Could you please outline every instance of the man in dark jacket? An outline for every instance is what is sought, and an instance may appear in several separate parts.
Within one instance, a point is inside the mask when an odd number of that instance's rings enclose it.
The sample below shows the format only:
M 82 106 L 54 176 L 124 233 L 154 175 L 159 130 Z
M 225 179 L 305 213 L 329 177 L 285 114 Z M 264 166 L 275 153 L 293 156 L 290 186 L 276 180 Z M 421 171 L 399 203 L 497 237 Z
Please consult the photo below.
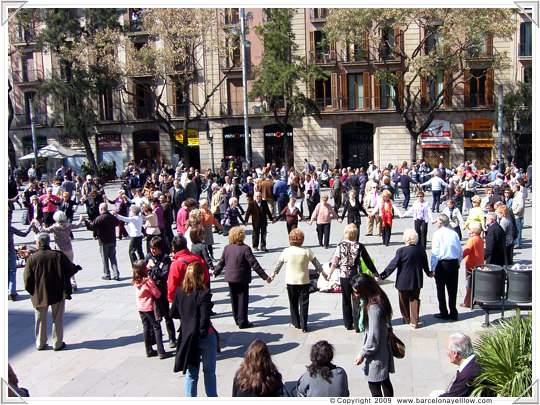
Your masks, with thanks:
M 485 241 L 484 258 L 486 264 L 494 264 L 504 266 L 505 264 L 505 255 L 506 233 L 498 223 L 497 220 L 497 216 L 495 212 L 489 212 L 485 215 L 487 228 L 485 235 Z
M 110 280 L 109 260 L 111 264 L 113 273 L 113 279 L 119 282 L 119 274 L 116 256 L 116 242 L 115 227 L 119 225 L 119 220 L 108 211 L 107 203 L 102 203 L 99 207 L 100 215 L 91 222 L 85 219 L 86 228 L 95 232 L 99 243 L 103 266 L 104 275 L 102 277 L 103 280 Z
M 358 181 L 359 187 L 358 194 L 360 202 L 363 204 L 363 197 L 364 199 L 366 185 L 368 181 L 368 177 L 364 170 L 363 166 L 359 171 L 358 177 Z
M 171 204 L 173 208 L 173 218 L 177 218 L 178 212 L 181 208 L 183 202 L 186 198 L 184 194 L 184 188 L 180 185 L 180 180 L 176 179 L 173 182 L 173 186 L 168 190 L 171 195 Z
M 23 276 L 25 289 L 31 296 L 31 302 L 35 309 L 35 333 L 37 350 L 43 350 L 47 342 L 47 327 L 46 323 L 48 308 L 51 305 L 53 328 L 53 350 L 58 351 L 65 347 L 63 340 L 63 322 L 65 307 L 65 299 L 70 297 L 67 287 L 70 286 L 70 279 L 78 270 L 65 254 L 59 251 L 50 249 L 50 236 L 45 233 L 39 233 L 36 237 L 36 245 L 38 250 L 31 256 L 27 260 Z
M 407 210 L 410 199 L 410 184 L 417 184 L 417 182 L 412 179 L 408 174 L 408 170 L 404 169 L 398 181 L 399 182 L 399 186 L 401 189 L 403 193 L 404 197 L 403 208 Z
M 256 201 L 250 201 L 245 215 L 245 222 L 247 223 L 250 216 L 252 217 L 253 232 L 252 237 L 252 246 L 255 251 L 259 251 L 259 237 L 260 239 L 260 250 L 267 252 L 266 244 L 267 224 L 267 217 L 271 222 L 273 218 L 268 206 L 267 202 L 262 199 L 262 193 L 257 191 L 254 195 Z
M 477 363 L 470 337 L 461 333 L 456 333 L 449 336 L 446 346 L 446 351 L 451 363 L 460 366 L 455 377 L 447 391 L 440 395 L 440 397 L 468 397 L 474 389 L 473 381 L 482 370 L 481 366 Z

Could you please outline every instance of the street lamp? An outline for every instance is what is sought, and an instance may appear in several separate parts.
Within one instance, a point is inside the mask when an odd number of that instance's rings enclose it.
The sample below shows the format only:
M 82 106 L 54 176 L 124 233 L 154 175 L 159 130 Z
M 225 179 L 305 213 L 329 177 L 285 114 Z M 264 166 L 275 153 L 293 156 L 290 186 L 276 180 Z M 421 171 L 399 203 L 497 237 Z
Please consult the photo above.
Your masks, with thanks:
M 241 28 L 242 61 L 242 73 L 243 87 L 244 109 L 244 133 L 245 137 L 244 141 L 245 151 L 245 157 L 248 168 L 251 167 L 250 145 L 248 123 L 248 110 L 247 87 L 247 78 L 246 55 L 246 48 L 248 45 L 246 41 L 244 8 L 240 8 Z M 248 13 L 248 18 L 252 18 L 252 13 Z

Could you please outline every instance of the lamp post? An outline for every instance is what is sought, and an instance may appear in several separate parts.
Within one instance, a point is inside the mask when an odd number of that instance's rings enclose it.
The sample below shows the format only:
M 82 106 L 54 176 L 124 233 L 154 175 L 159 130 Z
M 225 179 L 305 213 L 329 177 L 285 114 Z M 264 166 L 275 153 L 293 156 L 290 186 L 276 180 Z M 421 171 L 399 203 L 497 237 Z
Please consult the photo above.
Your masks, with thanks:
M 250 144 L 249 134 L 248 119 L 248 110 L 247 87 L 247 79 L 246 56 L 246 44 L 245 27 L 245 23 L 244 8 L 240 8 L 241 28 L 242 71 L 243 88 L 244 108 L 244 133 L 245 137 L 244 141 L 245 151 L 245 157 L 248 168 L 251 167 Z
M 503 89 L 501 84 L 499 84 L 498 89 L 498 101 L 499 99 L 498 111 L 498 159 L 501 164 L 502 162 L 502 158 L 503 136 Z

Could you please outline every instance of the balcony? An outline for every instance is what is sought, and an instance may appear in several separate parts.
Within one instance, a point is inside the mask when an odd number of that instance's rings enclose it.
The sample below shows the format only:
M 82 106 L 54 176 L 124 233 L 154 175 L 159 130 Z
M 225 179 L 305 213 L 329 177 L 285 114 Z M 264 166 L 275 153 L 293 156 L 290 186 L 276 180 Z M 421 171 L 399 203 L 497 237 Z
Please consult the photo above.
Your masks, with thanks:
M 34 84 L 43 80 L 43 71 L 39 69 L 34 69 L 30 70 L 25 70 L 13 71 L 13 82 L 18 85 L 27 84 Z
M 309 59 L 310 63 L 313 63 L 323 65 L 336 65 L 336 53 L 334 50 L 326 51 L 321 50 L 319 51 L 310 51 L 309 55 Z
M 24 114 L 15 114 L 12 124 L 12 128 L 19 127 L 23 127 L 32 125 L 31 124 L 30 116 L 29 112 Z M 34 125 L 45 125 L 47 122 L 47 115 L 48 114 L 44 113 L 34 112 Z
M 310 20 L 313 22 L 322 22 L 326 21 L 327 18 L 329 13 L 328 12 L 328 8 L 314 8 L 310 9 Z
M 223 116 L 242 116 L 244 113 L 244 105 L 243 101 L 233 102 L 229 101 L 229 102 L 220 103 L 220 115 Z
M 340 59 L 341 63 L 346 64 L 363 64 L 367 63 L 367 55 L 364 56 L 364 51 L 363 51 L 359 49 L 359 50 L 352 51 L 342 50 L 339 55 L 340 55 Z
M 338 110 L 338 99 L 336 98 L 316 98 L 315 101 L 321 112 L 322 111 L 333 111 Z
M 240 56 L 237 57 L 235 56 L 231 58 L 224 58 L 221 63 L 221 69 L 223 70 L 227 70 L 231 69 L 233 72 L 236 71 L 241 71 L 242 69 L 242 60 Z
M 102 122 L 117 122 L 122 120 L 121 111 L 119 108 L 100 108 L 99 115 L 99 121 Z
M 138 107 L 134 107 L 133 109 L 135 117 L 135 119 L 139 119 L 143 120 L 148 119 L 152 119 L 154 114 L 153 108 L 149 106 L 142 106 Z

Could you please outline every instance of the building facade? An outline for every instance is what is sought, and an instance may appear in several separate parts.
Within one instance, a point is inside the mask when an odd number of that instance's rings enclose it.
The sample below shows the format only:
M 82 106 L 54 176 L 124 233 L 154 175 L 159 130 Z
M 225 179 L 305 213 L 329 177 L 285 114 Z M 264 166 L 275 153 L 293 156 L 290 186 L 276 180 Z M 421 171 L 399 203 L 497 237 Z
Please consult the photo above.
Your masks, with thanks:
M 376 79 L 374 70 L 365 60 L 362 39 L 356 44 L 327 44 L 322 30 L 328 15 L 328 9 L 321 8 L 297 9 L 292 24 L 300 54 L 327 72 L 330 78 L 303 87 L 304 92 L 316 100 L 321 110 L 321 118 L 306 117 L 290 126 L 285 133 L 272 119 L 262 120 L 260 101 L 248 101 L 248 120 L 252 162 L 256 165 L 274 161 L 279 164 L 284 159 L 283 140 L 287 140 L 296 168 L 301 167 L 304 157 L 319 167 L 324 159 L 332 163 L 337 158 L 344 166 L 365 167 L 370 160 L 379 165 L 394 164 L 409 160 L 411 137 L 392 104 L 393 88 Z M 417 142 L 417 157 L 426 160 L 433 166 L 442 161 L 447 166 L 455 166 L 466 160 L 477 160 L 479 167 L 488 167 L 489 162 L 497 157 L 498 137 L 496 126 L 496 90 L 500 84 L 507 90 L 518 81 L 529 81 L 532 61 L 531 24 L 526 15 L 517 14 L 516 19 L 517 29 L 512 42 L 487 37 L 479 50 L 479 56 L 488 58 L 495 52 L 507 52 L 511 60 L 510 67 L 501 71 L 472 70 L 466 73 L 467 82 L 446 96 L 432 123 Z M 185 108 L 190 108 L 170 80 L 154 86 L 143 75 L 127 79 L 128 93 L 112 88 L 94 101 L 100 118 L 91 144 L 98 162 L 115 160 L 118 172 L 131 160 L 176 162 L 182 154 L 182 127 Z M 195 167 L 218 169 L 224 156 L 245 156 L 243 91 L 241 47 L 239 40 L 230 40 L 226 50 L 201 50 L 196 80 L 191 86 L 190 97 L 196 103 L 204 99 L 206 89 L 225 79 L 206 107 L 205 118 L 194 123 L 188 131 L 189 159 Z M 40 82 L 56 67 L 53 54 L 44 54 L 32 46 L 38 26 L 19 29 L 19 50 L 11 55 L 12 100 L 15 114 L 9 132 L 15 155 L 19 157 L 31 151 L 30 103 Z M 34 115 L 38 147 L 53 143 L 76 148 L 81 146 L 64 136 L 62 125 L 50 125 L 51 107 L 42 99 Z M 252 89 L 252 68 L 260 64 L 263 46 L 254 28 L 266 22 L 263 8 L 246 9 L 249 47 L 245 49 L 248 72 L 248 90 Z M 149 39 L 140 29 L 140 21 L 144 16 L 144 9 L 127 9 L 122 18 L 123 25 L 130 27 L 128 36 L 136 49 Z M 239 9 L 215 9 L 215 24 L 211 29 L 218 35 L 240 29 Z M 157 124 L 152 114 L 155 107 L 153 92 L 159 92 L 173 118 L 174 139 Z M 402 37 L 395 32 L 382 33 L 396 38 L 405 49 L 414 49 L 425 33 L 412 27 Z M 428 98 L 445 82 L 442 76 L 428 86 L 421 82 L 422 97 Z M 526 136 L 518 152 L 525 165 L 531 161 L 528 145 L 533 136 Z M 394 64 L 399 75 L 400 62 L 388 48 L 384 54 L 386 63 Z M 126 54 L 119 50 L 119 62 L 125 62 Z M 503 139 L 503 152 L 509 141 Z M 75 167 L 81 163 L 73 161 Z

